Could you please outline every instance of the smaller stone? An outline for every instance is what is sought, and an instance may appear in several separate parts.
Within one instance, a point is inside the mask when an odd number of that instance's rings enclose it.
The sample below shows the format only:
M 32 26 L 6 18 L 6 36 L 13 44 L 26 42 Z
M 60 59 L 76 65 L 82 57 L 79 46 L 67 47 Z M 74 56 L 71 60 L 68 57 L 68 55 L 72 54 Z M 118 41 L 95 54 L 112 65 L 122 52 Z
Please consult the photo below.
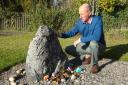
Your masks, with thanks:
M 81 74 L 85 73 L 87 71 L 84 70 L 80 72 L 82 73 Z
M 74 71 L 71 71 L 71 73 L 74 73 Z
M 69 77 L 69 74 L 65 73 L 63 73 L 63 75 L 65 78 Z
M 17 70 L 16 73 L 19 74 L 20 74 L 20 70 Z
M 71 80 L 75 80 L 76 78 L 76 76 L 75 75 L 71 75 Z
M 75 81 L 76 83 L 80 83 L 79 80 L 76 79 Z
M 78 76 L 79 78 L 80 74 L 75 72 L 74 74 L 77 78 Z
M 60 83 L 61 81 L 61 79 L 60 78 L 56 78 L 56 82 Z
M 52 81 L 51 85 L 59 85 L 58 82 L 54 81 Z
M 10 77 L 9 80 L 10 82 L 15 81 L 14 77 Z
M 93 83 L 97 83 L 97 81 L 93 81 Z
M 48 81 L 47 84 L 50 85 L 51 83 L 51 81 Z
M 25 70 L 21 68 L 22 69 L 17 70 L 16 73 L 19 74 L 20 74 Z
M 78 67 L 78 68 L 75 69 L 75 72 L 79 73 L 83 70 L 82 69 Z
M 18 75 L 13 75 L 9 77 L 9 81 L 12 82 L 14 82 L 17 76 Z
M 25 75 L 26 73 L 25 69 L 22 73 L 22 75 Z
M 65 82 L 66 80 L 65 79 L 61 79 L 61 82 Z
M 46 81 L 49 79 L 49 75 L 45 75 L 43 79 Z
M 15 82 L 10 82 L 10 85 L 17 85 L 17 83 Z
M 55 73 L 52 73 L 52 76 L 55 77 Z
M 20 70 L 17 70 L 16 73 L 19 74 L 20 74 Z

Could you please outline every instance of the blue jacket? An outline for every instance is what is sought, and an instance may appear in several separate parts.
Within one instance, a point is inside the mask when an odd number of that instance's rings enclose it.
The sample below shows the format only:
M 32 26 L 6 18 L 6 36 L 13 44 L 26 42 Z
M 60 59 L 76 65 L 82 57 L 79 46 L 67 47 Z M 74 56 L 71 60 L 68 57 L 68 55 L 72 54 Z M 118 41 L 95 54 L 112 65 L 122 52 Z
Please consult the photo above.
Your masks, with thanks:
M 94 41 L 98 41 L 97 42 L 102 44 L 105 45 L 106 45 L 106 43 L 104 37 L 103 26 L 102 17 L 100 16 L 92 16 L 92 22 L 90 24 L 88 23 L 83 22 L 81 19 L 78 20 L 73 28 L 69 31 L 68 32 L 62 33 L 62 38 L 68 38 L 73 36 L 77 34 L 78 33 L 80 33 L 81 37 L 81 39 L 80 37 L 81 42 L 87 43 L 86 42 Z

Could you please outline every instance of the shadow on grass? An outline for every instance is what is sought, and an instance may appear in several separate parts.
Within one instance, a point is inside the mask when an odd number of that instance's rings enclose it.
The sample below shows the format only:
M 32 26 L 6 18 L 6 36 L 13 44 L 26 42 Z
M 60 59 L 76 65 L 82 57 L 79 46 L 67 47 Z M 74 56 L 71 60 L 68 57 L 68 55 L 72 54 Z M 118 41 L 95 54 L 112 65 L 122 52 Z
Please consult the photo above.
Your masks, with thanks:
M 111 59 L 115 61 L 120 59 L 122 56 L 128 52 L 128 44 L 119 44 L 121 45 L 110 46 L 112 47 L 107 47 L 107 48 L 105 52 L 101 58 L 107 58 Z

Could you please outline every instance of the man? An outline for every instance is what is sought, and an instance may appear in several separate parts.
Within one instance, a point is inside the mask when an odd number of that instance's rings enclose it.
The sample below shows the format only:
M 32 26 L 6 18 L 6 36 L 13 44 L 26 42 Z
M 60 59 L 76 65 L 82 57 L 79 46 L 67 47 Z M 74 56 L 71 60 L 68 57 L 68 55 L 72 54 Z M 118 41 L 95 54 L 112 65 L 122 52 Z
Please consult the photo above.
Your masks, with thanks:
M 73 36 L 77 34 L 78 33 L 80 33 L 81 37 L 77 40 L 74 43 L 74 47 L 70 46 L 67 48 L 66 49 L 67 53 L 69 51 L 73 51 L 75 48 L 76 50 L 79 54 L 83 64 L 90 64 L 91 62 L 92 67 L 90 71 L 93 73 L 97 73 L 99 70 L 98 61 L 98 57 L 105 49 L 106 43 L 104 39 L 103 26 L 102 18 L 99 16 L 93 16 L 91 13 L 92 10 L 90 5 L 86 3 L 82 5 L 79 8 L 80 20 L 79 18 L 75 25 L 69 32 L 61 33 L 61 38 L 68 38 Z

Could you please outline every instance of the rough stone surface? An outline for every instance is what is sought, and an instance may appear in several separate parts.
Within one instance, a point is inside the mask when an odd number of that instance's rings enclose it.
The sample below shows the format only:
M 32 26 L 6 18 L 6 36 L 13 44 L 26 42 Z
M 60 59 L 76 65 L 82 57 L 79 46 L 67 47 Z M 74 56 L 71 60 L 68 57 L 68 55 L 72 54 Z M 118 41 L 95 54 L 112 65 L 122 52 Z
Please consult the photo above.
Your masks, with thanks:
M 38 85 L 39 81 L 41 80 L 43 76 L 47 74 L 52 75 L 50 74 L 54 73 L 56 74 L 59 70 L 65 66 L 65 63 L 67 60 L 68 59 L 62 50 L 62 49 L 56 35 L 53 30 L 49 28 L 46 26 L 40 26 L 35 36 L 31 42 L 30 43 L 28 52 L 26 62 L 26 72 L 28 84 L 31 85 L 33 84 Z

